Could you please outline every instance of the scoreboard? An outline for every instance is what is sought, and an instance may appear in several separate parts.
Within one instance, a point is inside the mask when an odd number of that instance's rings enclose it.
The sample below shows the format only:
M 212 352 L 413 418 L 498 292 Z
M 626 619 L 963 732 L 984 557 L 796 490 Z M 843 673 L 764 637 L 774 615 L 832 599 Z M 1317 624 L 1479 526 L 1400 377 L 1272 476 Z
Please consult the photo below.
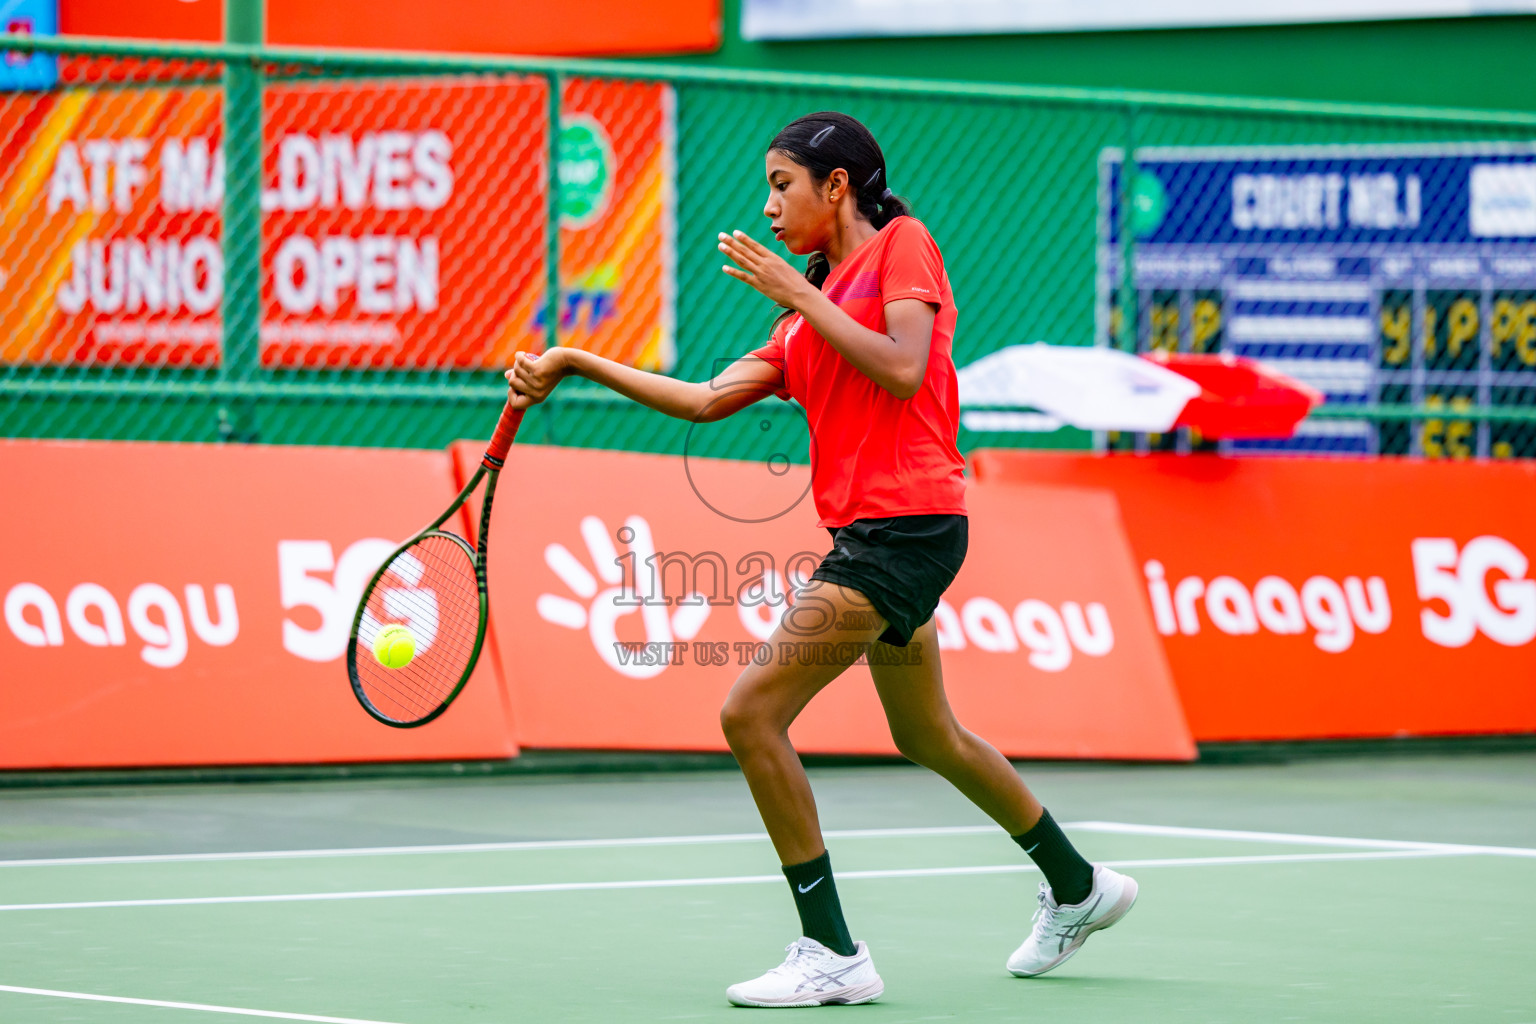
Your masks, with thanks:
M 1329 406 L 1410 405 L 1445 409 L 1445 417 L 1410 421 L 1308 420 L 1290 440 L 1204 442 L 1187 434 L 1111 439 L 1112 443 L 1147 450 L 1216 449 L 1225 452 L 1323 452 L 1497 458 L 1536 457 L 1536 422 L 1489 421 L 1468 413 L 1475 407 L 1536 409 L 1536 146 L 1519 143 L 1397 147 L 1353 146 L 1138 149 L 1130 182 L 1128 209 L 1122 211 L 1122 153 L 1104 151 L 1099 173 L 1099 318 L 1101 338 L 1112 343 L 1125 336 L 1122 305 L 1133 307 L 1138 351 L 1226 352 L 1254 358 L 1323 392 Z M 1120 244 L 1122 231 L 1133 236 L 1129 268 Z

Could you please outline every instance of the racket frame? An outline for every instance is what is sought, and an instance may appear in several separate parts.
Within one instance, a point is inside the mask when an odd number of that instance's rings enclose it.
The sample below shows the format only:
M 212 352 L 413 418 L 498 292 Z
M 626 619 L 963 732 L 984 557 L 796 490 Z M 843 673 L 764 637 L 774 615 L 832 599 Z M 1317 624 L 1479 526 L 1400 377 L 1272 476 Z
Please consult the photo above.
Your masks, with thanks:
M 485 641 L 489 611 L 487 565 L 486 561 L 491 507 L 506 452 L 522 416 L 520 411 L 514 412 L 508 404 L 491 445 L 475 472 L 454 500 L 442 514 L 392 552 L 370 578 L 365 586 L 351 625 L 346 655 L 348 675 L 354 695 L 367 713 L 381 723 L 396 728 L 416 728 L 431 722 L 444 713 L 467 683 L 476 666 Z M 453 688 L 436 708 L 422 718 L 407 721 L 389 717 L 374 706 L 365 692 L 357 670 L 359 631 L 373 589 L 397 557 L 411 547 L 429 537 L 444 537 L 460 545 L 470 557 L 474 567 L 479 601 L 479 612 L 475 640 L 465 669 Z M 461 509 L 482 480 L 486 481 L 476 544 L 472 549 L 466 538 L 439 528 Z

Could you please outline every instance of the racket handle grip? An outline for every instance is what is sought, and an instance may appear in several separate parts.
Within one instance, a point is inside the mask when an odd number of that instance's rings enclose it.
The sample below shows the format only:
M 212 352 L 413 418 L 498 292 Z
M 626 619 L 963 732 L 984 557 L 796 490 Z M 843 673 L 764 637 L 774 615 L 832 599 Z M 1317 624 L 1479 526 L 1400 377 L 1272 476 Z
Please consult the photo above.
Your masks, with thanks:
M 502 412 L 499 421 L 482 460 L 482 464 L 489 469 L 499 471 L 502 467 L 524 416 L 525 410 L 513 408 L 510 396 Z

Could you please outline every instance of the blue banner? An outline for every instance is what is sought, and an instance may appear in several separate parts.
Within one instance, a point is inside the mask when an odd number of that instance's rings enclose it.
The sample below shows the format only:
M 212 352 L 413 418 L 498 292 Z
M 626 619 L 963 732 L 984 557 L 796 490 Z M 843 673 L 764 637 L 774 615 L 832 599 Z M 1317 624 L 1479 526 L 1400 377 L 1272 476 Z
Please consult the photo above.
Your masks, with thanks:
M 0 29 L 11 34 L 47 36 L 58 35 L 58 0 L 0 0 Z M 56 59 L 52 55 L 0 52 L 0 90 L 43 89 L 51 88 L 57 81 Z

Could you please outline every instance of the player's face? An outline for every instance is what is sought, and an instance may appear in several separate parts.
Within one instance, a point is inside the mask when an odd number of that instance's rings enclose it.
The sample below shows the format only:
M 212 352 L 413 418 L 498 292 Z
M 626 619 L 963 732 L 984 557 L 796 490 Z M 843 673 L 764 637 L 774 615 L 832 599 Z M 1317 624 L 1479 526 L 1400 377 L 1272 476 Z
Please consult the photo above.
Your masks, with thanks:
M 775 238 L 783 243 L 791 253 L 802 255 L 822 250 L 835 220 L 836 206 L 827 200 L 825 183 L 818 188 L 809 170 L 778 151 L 768 151 L 765 168 L 770 191 L 763 212 L 770 220 Z

